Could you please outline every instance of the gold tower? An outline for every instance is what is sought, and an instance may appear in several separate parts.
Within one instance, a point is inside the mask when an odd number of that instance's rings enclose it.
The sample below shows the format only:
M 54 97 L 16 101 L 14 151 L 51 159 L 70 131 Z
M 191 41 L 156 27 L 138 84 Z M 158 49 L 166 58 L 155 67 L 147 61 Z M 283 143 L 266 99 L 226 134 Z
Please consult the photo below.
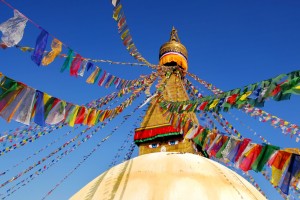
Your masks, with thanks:
M 161 109 L 158 102 L 160 98 L 156 97 L 151 100 L 150 105 L 142 122 L 140 128 L 135 129 L 135 136 L 134 138 L 135 142 L 139 147 L 139 155 L 163 151 L 170 152 L 185 152 L 194 153 L 195 150 L 191 141 L 184 139 L 184 135 L 189 127 L 188 122 L 182 127 L 177 127 L 178 120 L 173 120 L 173 124 L 164 114 Z M 159 56 L 159 65 L 172 68 L 171 74 L 161 76 L 161 82 L 165 83 L 164 89 L 162 95 L 165 100 L 174 101 L 184 101 L 189 99 L 188 95 L 183 84 L 183 78 L 188 68 L 187 55 L 187 51 L 184 45 L 180 43 L 179 38 L 177 34 L 177 30 L 173 26 L 170 36 L 170 40 L 160 47 Z M 198 124 L 198 121 L 194 113 L 190 113 L 185 116 L 194 124 Z

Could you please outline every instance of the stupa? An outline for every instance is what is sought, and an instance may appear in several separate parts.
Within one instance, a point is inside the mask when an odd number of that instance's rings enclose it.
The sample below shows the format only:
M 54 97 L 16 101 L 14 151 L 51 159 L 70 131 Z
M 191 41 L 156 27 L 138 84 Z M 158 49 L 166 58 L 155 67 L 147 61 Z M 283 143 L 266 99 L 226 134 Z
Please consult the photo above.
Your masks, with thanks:
M 199 152 L 196 144 L 189 140 L 184 138 L 190 125 L 196 126 L 200 126 L 195 113 L 187 113 L 186 116 L 190 121 L 182 126 L 177 126 L 178 121 L 174 120 L 170 123 L 170 119 L 166 118 L 159 106 L 159 97 L 154 97 L 151 101 L 145 116 L 139 128 L 135 130 L 134 142 L 139 146 L 139 156 L 113 167 L 94 179 L 70 198 L 72 200 L 106 200 L 110 199 L 139 200 L 180 200 L 184 199 L 193 200 L 216 200 L 255 199 L 257 200 L 266 199 L 256 188 L 238 174 L 218 163 L 203 156 L 203 152 Z M 161 80 L 165 85 L 162 94 L 165 100 L 176 101 L 184 101 L 189 99 L 188 95 L 184 87 L 183 78 L 188 69 L 188 55 L 185 46 L 181 44 L 176 30 L 173 26 L 171 33 L 170 40 L 161 46 L 159 54 L 159 65 L 170 68 L 171 73 L 161 75 Z

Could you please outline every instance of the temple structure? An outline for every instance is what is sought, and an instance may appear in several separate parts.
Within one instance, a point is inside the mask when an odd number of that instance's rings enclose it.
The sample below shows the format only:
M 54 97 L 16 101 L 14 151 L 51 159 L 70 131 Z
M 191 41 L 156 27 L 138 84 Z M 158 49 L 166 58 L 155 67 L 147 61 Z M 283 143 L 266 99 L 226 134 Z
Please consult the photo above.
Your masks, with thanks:
M 195 153 L 195 148 L 190 140 L 183 140 L 183 135 L 188 131 L 190 124 L 197 125 L 198 121 L 195 113 L 188 113 L 185 117 L 192 121 L 181 127 L 178 126 L 179 121 L 171 120 L 165 116 L 158 103 L 159 97 L 152 98 L 152 100 L 144 118 L 141 124 L 141 127 L 135 130 L 134 142 L 139 146 L 139 155 L 156 152 L 176 152 Z M 182 81 L 184 75 L 188 68 L 187 59 L 187 51 L 184 45 L 181 44 L 174 26 L 171 33 L 169 42 L 162 45 L 159 52 L 159 65 L 171 68 L 171 74 L 163 74 L 160 81 L 165 84 L 162 94 L 165 100 L 176 101 L 184 101 L 189 100 L 189 98 Z M 173 121 L 173 124 L 169 122 Z
M 97 200 L 101 199 L 148 200 L 187 199 L 191 200 L 196 199 L 208 200 L 229 199 L 265 199 L 265 197 L 253 186 L 243 178 L 229 169 L 209 159 L 202 156 L 201 152 L 197 152 L 197 146 L 189 140 L 183 137 L 192 126 L 200 126 L 195 113 L 185 113 L 185 116 L 188 120 L 180 127 L 180 120 L 172 120 L 163 113 L 159 106 L 159 95 L 152 99 L 145 116 L 139 128 L 135 130 L 134 142 L 139 146 L 139 156 L 116 166 L 101 174 L 71 197 L 72 200 Z M 186 48 L 181 43 L 174 27 L 171 32 L 170 40 L 161 46 L 159 54 L 159 64 L 170 69 L 167 74 L 161 74 L 161 82 L 164 86 L 162 93 L 164 100 L 177 101 L 184 101 L 189 99 L 188 95 L 184 87 L 183 78 L 188 69 L 187 52 Z

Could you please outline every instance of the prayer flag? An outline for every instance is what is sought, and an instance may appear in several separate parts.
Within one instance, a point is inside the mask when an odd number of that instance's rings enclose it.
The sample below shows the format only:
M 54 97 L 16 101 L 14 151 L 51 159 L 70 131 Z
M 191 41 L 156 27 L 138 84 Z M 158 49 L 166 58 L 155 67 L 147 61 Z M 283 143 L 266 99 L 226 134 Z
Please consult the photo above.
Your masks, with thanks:
M 112 5 L 115 7 L 119 4 L 120 0 L 112 0 Z
M 79 76 L 83 77 L 85 71 L 87 66 L 88 60 L 84 59 L 81 63 L 81 69 L 78 73 Z
M 77 105 L 73 105 L 71 110 L 69 110 L 71 111 L 67 113 L 67 116 L 65 122 L 69 124 L 69 126 L 73 127 L 75 124 L 76 117 L 79 109 L 79 106 Z
M 98 78 L 101 72 L 101 69 L 100 68 L 96 66 L 96 68 L 92 74 L 87 78 L 86 82 L 91 84 L 95 83 L 95 82 Z
M 285 165 L 286 161 L 290 158 L 291 154 L 291 153 L 284 151 L 277 151 L 277 152 L 273 159 L 269 161 L 269 165 L 276 167 L 278 169 L 282 170 L 284 165 Z
M 273 158 L 269 160 L 268 164 L 271 166 L 272 174 L 270 182 L 275 186 L 278 186 L 278 184 L 281 178 L 282 174 L 286 167 L 288 162 L 287 162 L 290 158 L 292 154 L 288 152 L 282 151 L 277 151 L 277 152 L 273 157 Z
M 256 160 L 251 166 L 252 170 L 259 172 L 261 172 L 262 171 L 264 166 L 268 161 L 271 156 L 275 151 L 279 149 L 279 147 L 267 144 L 267 145 L 264 146 Z
M 39 66 L 40 66 L 43 56 L 47 43 L 48 39 L 48 35 L 49 35 L 47 31 L 43 30 L 42 30 L 36 41 L 36 43 L 34 51 L 31 57 L 32 60 Z
M 59 99 L 58 99 L 54 97 L 50 97 L 44 104 L 45 113 L 44 115 L 46 120 L 47 118 L 47 117 L 52 108 L 59 102 Z M 45 101 L 45 97 L 44 95 L 44 99 Z
M 41 126 L 45 126 L 44 109 L 44 93 L 38 90 L 36 92 L 36 109 L 34 118 L 34 122 L 39 125 Z
M 120 4 L 116 7 L 115 8 L 113 14 L 113 20 L 114 18 L 117 22 L 119 14 L 122 8 L 122 4 Z
M 83 123 L 86 116 L 87 111 L 86 107 L 83 106 L 81 107 L 80 108 L 77 115 L 75 122 L 75 124 L 81 124 Z
M 25 27 L 28 20 L 28 19 L 17 10 L 14 10 L 14 17 L 9 19 L 1 24 L 0 25 L 0 30 L 2 33 L 1 41 L 8 47 L 11 47 L 18 44 L 21 40 L 23 36 Z
M 74 51 L 71 49 L 69 49 L 68 55 L 64 62 L 62 67 L 60 71 L 60 72 L 64 72 L 66 69 L 69 70 L 74 56 Z
M 292 178 L 298 176 L 300 172 L 300 155 L 292 154 L 291 160 L 289 166 L 282 183 L 280 187 L 280 188 L 283 193 L 288 195 L 289 193 L 290 181 L 291 183 Z
M 53 62 L 56 57 L 61 53 L 62 49 L 62 42 L 55 38 L 54 38 L 51 44 L 51 51 L 49 52 L 43 57 L 42 61 L 42 65 L 45 66 L 46 66 Z
M 79 54 L 76 54 L 76 55 L 71 64 L 70 71 L 70 75 L 72 76 L 76 76 L 76 78 L 78 74 L 77 74 L 80 67 L 81 66 L 82 58 Z
M 14 120 L 21 123 L 28 125 L 29 125 L 31 117 L 31 114 L 33 109 L 35 96 L 36 94 L 36 90 L 32 88 L 28 87 L 27 88 L 28 92 L 27 93 L 24 97 L 22 102 L 21 103 L 19 107 L 16 111 L 13 117 Z
M 108 75 L 109 75 L 105 70 L 104 72 L 98 83 L 99 86 L 102 86 L 104 81 L 105 81 L 105 80 L 107 76 Z
M 246 148 L 250 142 L 251 140 L 247 138 L 246 138 L 240 143 L 239 148 L 235 157 L 235 162 L 238 161 L 238 160 L 243 152 Z
M 66 103 L 64 101 L 60 101 L 58 102 L 57 102 L 55 106 L 52 108 L 48 114 L 47 118 L 46 119 L 46 123 L 49 124 L 56 124 L 64 120 L 65 116 L 65 111 Z
M 10 122 L 12 118 L 15 113 L 15 112 L 20 106 L 24 98 L 27 94 L 29 90 L 27 90 L 26 86 L 24 89 L 24 86 L 12 100 L 5 108 L 1 110 L 0 115 L 3 118 L 8 122 Z
M 256 160 L 262 149 L 262 146 L 257 144 L 254 147 L 245 154 L 243 160 L 242 159 L 240 166 L 239 164 L 239 168 L 243 170 L 243 171 L 247 171 L 251 169 L 251 167 L 252 163 Z
M 87 71 L 92 70 L 94 68 L 94 64 L 92 62 L 88 62 L 87 65 Z
M 1 85 L 5 88 L 7 88 L 6 91 L 1 93 L 0 98 L 0 112 L 8 106 L 15 98 L 21 91 L 21 89 L 25 86 L 22 84 L 18 83 L 15 81 L 7 77 L 6 76 L 2 82 L 1 80 Z
M 212 109 L 216 107 L 219 101 L 219 99 L 217 99 L 213 100 L 213 102 L 209 105 L 209 109 Z
M 88 118 L 87 121 L 87 125 L 89 126 L 93 126 L 94 124 L 95 118 L 97 117 L 96 113 L 97 115 L 97 110 L 96 109 L 92 109 L 89 114 L 87 118 Z

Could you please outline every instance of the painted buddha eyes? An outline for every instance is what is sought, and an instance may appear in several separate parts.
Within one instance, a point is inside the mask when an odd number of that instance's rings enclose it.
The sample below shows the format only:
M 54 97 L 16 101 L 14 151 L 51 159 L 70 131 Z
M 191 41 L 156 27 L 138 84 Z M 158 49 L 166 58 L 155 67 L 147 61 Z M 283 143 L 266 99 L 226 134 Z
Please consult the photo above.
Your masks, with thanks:
M 172 146 L 178 144 L 178 140 L 170 140 L 169 142 L 168 140 L 168 145 Z
M 178 140 L 170 140 L 169 142 L 168 140 L 168 145 L 171 146 L 177 145 L 179 142 Z M 158 143 L 153 143 L 149 145 L 149 148 L 157 148 L 161 145 Z
M 150 148 L 158 148 L 159 147 L 159 143 L 152 143 L 154 144 L 150 144 L 149 147 Z

